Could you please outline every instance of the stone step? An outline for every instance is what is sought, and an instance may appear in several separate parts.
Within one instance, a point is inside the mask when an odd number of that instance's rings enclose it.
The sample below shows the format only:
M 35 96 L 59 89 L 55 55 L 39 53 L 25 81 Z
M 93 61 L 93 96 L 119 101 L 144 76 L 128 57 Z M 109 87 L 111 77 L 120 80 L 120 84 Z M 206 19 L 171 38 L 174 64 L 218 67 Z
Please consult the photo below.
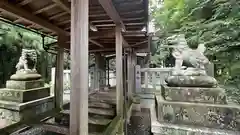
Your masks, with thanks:
M 89 129 L 89 133 L 101 134 L 106 128 L 110 123 L 112 120 L 113 119 L 109 119 L 102 116 L 96 115 L 89 115 L 88 124 Z M 65 111 L 60 112 L 64 115 L 57 118 L 57 122 L 61 124 L 61 125 L 68 126 L 69 126 L 69 119 L 70 121 L 69 115 L 70 111 L 68 110 L 63 110 Z
M 156 97 L 157 103 L 157 111 L 158 121 L 161 122 L 165 122 L 175 124 L 180 124 L 191 125 L 202 126 L 212 128 L 224 129 L 235 130 L 240 130 L 240 106 L 234 105 L 209 104 L 201 103 L 178 102 L 168 101 L 164 100 L 161 95 L 157 95 Z
M 98 115 L 102 116 L 103 115 L 111 116 L 115 116 L 115 109 L 109 109 L 95 108 L 89 108 L 88 110 L 90 114 Z M 70 115 L 70 110 L 65 110 L 61 111 L 61 114 L 66 115 Z
M 98 102 L 105 103 L 109 104 L 116 105 L 116 99 L 108 97 L 105 97 L 96 96 L 92 97 L 89 97 L 89 101 Z
M 88 110 L 90 114 L 98 115 L 103 116 L 109 116 L 114 117 L 116 113 L 115 114 L 115 109 L 109 109 L 95 108 L 89 108 Z
M 105 126 L 109 124 L 112 120 L 110 119 L 95 117 L 89 117 L 88 122 L 90 124 L 101 125 Z
M 114 108 L 117 106 L 114 105 L 102 102 L 94 101 L 89 101 L 88 106 L 93 108 L 97 107 L 95 108 Z

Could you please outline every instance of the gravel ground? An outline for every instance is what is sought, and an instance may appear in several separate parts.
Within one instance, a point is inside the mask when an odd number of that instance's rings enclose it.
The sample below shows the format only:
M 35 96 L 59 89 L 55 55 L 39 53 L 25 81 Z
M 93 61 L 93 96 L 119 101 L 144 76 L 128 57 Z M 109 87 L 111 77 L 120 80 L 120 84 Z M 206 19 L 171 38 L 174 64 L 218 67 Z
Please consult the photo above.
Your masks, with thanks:
M 151 135 L 151 127 L 150 114 L 150 110 L 148 109 L 142 109 L 142 111 L 140 112 L 133 113 L 133 115 L 130 119 L 130 122 L 127 127 L 128 133 L 127 135 Z
M 54 132 L 49 132 L 40 127 L 35 127 L 33 128 L 32 128 L 26 131 L 19 133 L 14 133 L 10 135 L 61 135 L 63 134 L 52 133 Z

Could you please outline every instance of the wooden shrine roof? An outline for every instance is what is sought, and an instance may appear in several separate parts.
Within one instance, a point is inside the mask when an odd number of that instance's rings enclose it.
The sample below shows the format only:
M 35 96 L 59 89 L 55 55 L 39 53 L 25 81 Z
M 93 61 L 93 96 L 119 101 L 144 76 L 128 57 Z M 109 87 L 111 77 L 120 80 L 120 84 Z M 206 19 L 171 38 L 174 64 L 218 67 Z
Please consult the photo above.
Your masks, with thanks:
M 142 31 L 143 28 L 147 29 L 148 21 L 148 0 L 89 0 L 89 48 L 90 52 L 99 51 L 109 51 L 114 50 L 115 46 L 115 24 L 121 24 L 122 28 L 123 28 L 124 46 L 129 47 L 135 47 L 146 48 L 148 45 L 148 37 L 146 32 Z M 66 36 L 69 39 L 63 47 L 69 50 L 70 46 L 70 25 L 71 21 L 70 17 L 71 11 L 71 5 L 70 0 L 0 0 L 0 16 L 16 24 L 24 25 L 27 28 L 37 30 L 45 34 L 53 36 L 62 35 Z

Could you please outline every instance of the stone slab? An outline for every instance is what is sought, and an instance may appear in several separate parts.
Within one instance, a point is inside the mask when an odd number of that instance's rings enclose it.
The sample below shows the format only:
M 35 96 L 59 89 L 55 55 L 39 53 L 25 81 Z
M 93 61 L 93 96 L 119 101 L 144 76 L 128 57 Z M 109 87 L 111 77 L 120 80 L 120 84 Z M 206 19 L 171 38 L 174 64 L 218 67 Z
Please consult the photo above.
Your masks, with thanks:
M 240 132 L 236 131 L 225 130 L 219 129 L 208 128 L 204 127 L 200 127 L 185 125 L 180 125 L 165 123 L 159 123 L 158 126 L 156 126 L 152 127 L 152 131 L 154 131 L 153 135 L 239 135 L 240 133 Z
M 222 104 L 226 104 L 227 102 L 226 94 L 224 89 L 219 87 L 215 88 L 210 88 L 184 87 L 170 87 L 166 85 L 162 85 L 162 90 L 161 90 L 163 98 L 168 101 L 175 101 L 188 102 L 203 103 Z
M 25 72 L 20 72 L 22 71 L 18 72 L 17 73 L 12 75 L 10 78 L 12 80 L 20 81 L 24 81 L 37 80 L 41 78 L 41 75 L 37 73 L 33 72 L 31 73 Z
M 210 76 L 169 76 L 166 80 L 166 82 L 168 86 L 179 87 L 216 87 L 217 85 L 217 80 L 214 78 Z
M 50 97 L 43 98 L 25 103 L 21 103 L 2 101 L 0 99 L 0 119 L 5 119 L 18 122 L 19 121 L 26 119 L 30 117 L 34 117 L 42 113 L 52 110 L 54 107 L 54 97 L 52 96 L 48 96 Z
M 44 81 L 40 79 L 40 80 L 25 81 L 21 81 L 9 80 L 6 82 L 6 88 L 11 89 L 15 89 L 22 90 L 31 89 L 35 88 L 44 87 Z
M 154 105 L 150 107 L 151 127 L 151 131 L 153 135 L 239 135 L 240 133 L 239 131 L 235 131 L 218 129 L 203 127 L 188 125 L 179 124 L 175 124 L 160 122 L 157 120 L 156 109 L 155 105 Z
M 8 101 L 19 102 L 21 103 L 30 101 L 42 98 L 49 96 L 50 96 L 50 87 L 40 87 L 42 88 L 37 88 L 25 90 L 8 89 L 6 88 L 0 89 L 0 100 L 4 100 Z
M 216 128 L 234 130 L 240 130 L 240 106 L 228 105 L 221 105 L 211 104 L 199 103 L 177 102 L 173 102 L 164 100 L 160 95 L 156 96 L 157 104 L 157 117 L 159 122 L 166 122 L 174 124 L 182 124 L 198 126 L 202 126 L 212 128 Z

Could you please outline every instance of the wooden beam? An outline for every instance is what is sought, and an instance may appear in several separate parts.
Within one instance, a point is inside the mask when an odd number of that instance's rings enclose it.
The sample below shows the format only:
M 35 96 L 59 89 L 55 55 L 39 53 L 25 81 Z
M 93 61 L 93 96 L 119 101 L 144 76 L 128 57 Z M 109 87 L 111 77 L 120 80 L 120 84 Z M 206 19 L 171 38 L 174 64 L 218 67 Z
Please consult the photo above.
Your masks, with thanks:
M 14 20 L 13 23 L 18 23 L 22 21 L 23 20 L 19 18 L 19 19 Z
M 102 38 L 102 37 L 107 38 L 114 38 L 115 34 L 115 31 L 111 30 L 108 30 L 103 32 L 97 31 L 91 31 L 89 32 L 89 36 L 91 39 Z M 138 37 L 141 36 L 139 37 L 144 37 L 146 32 L 138 31 L 125 31 L 127 32 L 122 32 L 122 35 L 125 37 L 136 37 L 134 36 Z M 66 28 L 66 30 L 70 29 L 71 28 Z M 70 40 L 70 37 L 67 38 Z
M 72 6 L 71 13 L 71 54 L 70 52 L 71 58 L 71 89 L 70 116 L 70 135 L 88 135 L 88 79 L 89 81 L 88 74 L 88 45 L 89 47 L 88 36 L 89 28 L 88 23 L 89 17 L 88 19 L 89 5 L 89 0 L 71 0 L 71 8 Z
M 45 7 L 38 10 L 32 13 L 34 14 L 38 14 L 42 12 L 46 11 L 56 6 L 58 4 L 50 4 L 52 5 L 45 6 Z M 17 23 L 18 23 L 22 21 L 22 19 L 20 18 L 18 19 L 12 22 Z
M 122 46 L 123 43 L 122 38 L 121 31 L 121 27 L 119 24 L 116 28 L 116 32 L 115 36 L 116 40 L 116 46 L 115 44 L 116 52 L 116 94 L 117 110 L 117 115 L 121 117 L 123 117 L 123 98 L 124 100 L 123 95 L 123 67 Z M 122 134 L 123 132 L 123 125 L 122 123 L 119 129 L 119 134 Z
M 32 13 L 34 14 L 38 14 L 51 9 L 57 6 L 57 4 L 51 4 L 49 5 L 44 7 Z
M 140 20 L 144 20 L 144 17 L 139 17 L 137 18 L 122 18 L 123 23 L 125 21 L 133 21 Z M 107 20 L 94 20 L 90 21 L 93 23 L 97 23 L 110 22 L 114 22 L 110 19 L 105 19 Z
M 112 2 L 112 0 L 99 0 L 99 2 L 104 9 L 108 15 L 113 21 L 115 24 L 120 25 L 121 28 L 125 31 L 126 29 L 123 22 L 122 22 L 121 18 L 119 14 L 115 8 Z
M 71 12 L 70 6 L 71 7 L 69 4 L 62 0 L 51 0 L 54 2 L 63 9 L 70 14 Z
M 101 27 L 112 27 L 117 25 L 115 24 L 99 24 L 94 26 Z M 145 23 L 141 22 L 137 23 L 126 23 L 124 24 L 130 26 L 139 25 L 145 25 Z
M 61 35 L 66 35 L 70 34 L 60 28 L 45 20 L 36 16 L 21 8 L 6 1 L 1 1 L 0 4 L 0 10 L 5 11 L 3 12 L 8 12 L 8 13 L 13 15 L 22 19 L 24 19 L 32 23 L 34 23 L 43 27 L 47 29 L 48 30 L 53 31 Z
M 34 0 L 24 0 L 20 2 L 19 5 L 23 5 L 22 6 L 32 2 Z
M 56 14 L 50 17 L 49 20 L 52 20 L 60 17 L 68 14 L 67 12 L 63 12 Z
M 92 24 L 92 21 L 91 23 L 90 21 L 89 26 L 92 31 L 98 31 L 97 27 L 96 26 Z
M 98 46 L 103 48 L 104 46 L 96 41 L 95 41 L 91 39 L 89 39 L 89 43 L 90 42 Z
M 110 52 L 115 51 L 115 48 L 106 48 L 104 49 L 99 49 L 93 50 L 89 50 L 89 53 L 102 52 Z
M 123 34 L 121 34 L 123 41 L 123 47 L 129 47 L 129 45 L 127 41 L 126 41 L 122 35 Z
M 62 21 L 58 23 L 57 24 L 57 25 L 61 25 L 66 24 L 71 22 L 71 20 L 64 20 L 66 21 Z
M 32 27 L 36 26 L 36 24 L 32 24 L 25 27 L 28 28 L 34 28 Z
M 57 57 L 55 73 L 55 88 L 54 86 L 55 107 L 62 109 L 63 103 L 63 78 L 64 62 L 64 49 L 61 47 L 59 49 L 58 47 L 57 53 Z M 66 41 L 61 40 L 61 37 L 59 37 L 58 40 L 58 44 L 65 44 L 64 42 Z M 63 45 L 58 45 L 60 46 L 62 46 Z
M 150 40 L 146 40 L 141 42 L 135 43 L 137 44 L 130 45 L 130 47 L 135 47 L 145 43 L 148 43 L 149 41 Z

